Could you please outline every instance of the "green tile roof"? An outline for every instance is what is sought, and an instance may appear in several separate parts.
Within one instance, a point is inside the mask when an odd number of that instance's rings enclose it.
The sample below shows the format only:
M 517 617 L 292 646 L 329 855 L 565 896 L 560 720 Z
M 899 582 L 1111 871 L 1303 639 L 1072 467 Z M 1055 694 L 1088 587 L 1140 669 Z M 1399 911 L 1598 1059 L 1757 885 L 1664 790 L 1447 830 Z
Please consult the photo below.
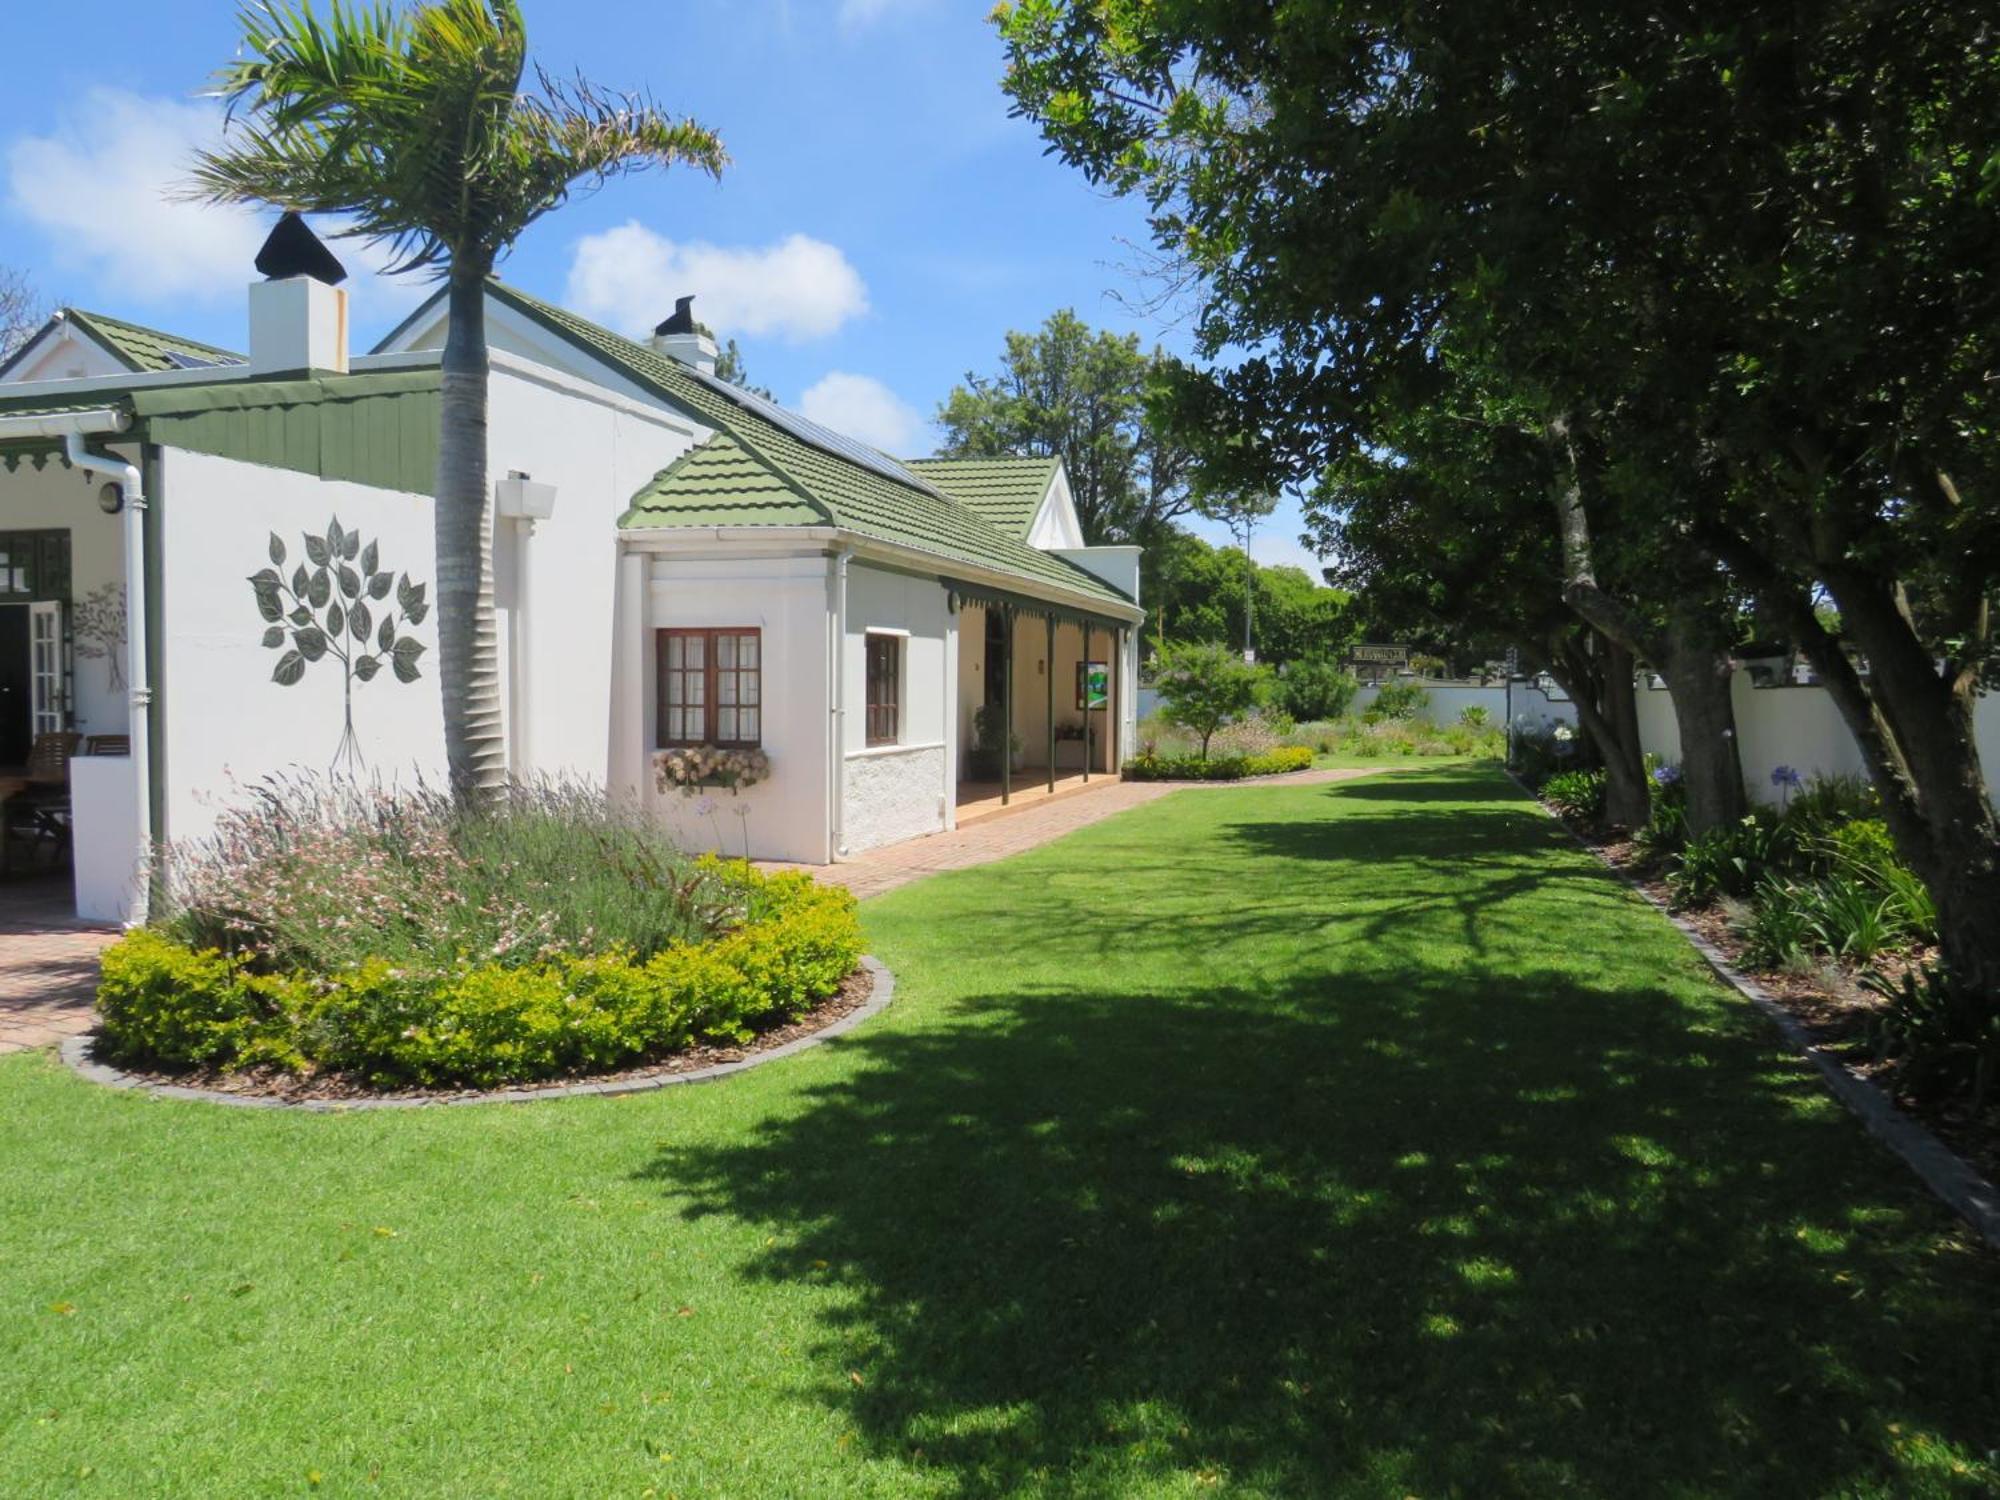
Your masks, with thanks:
M 1008 534 L 1025 540 L 1052 484 L 1059 463 L 1055 457 L 998 457 L 921 459 L 908 461 L 907 467 Z
M 188 368 L 190 362 L 199 365 L 240 365 L 247 362 L 241 354 L 104 315 L 69 307 L 61 314 L 127 363 L 134 371 L 159 371 Z
M 998 528 L 972 508 L 912 476 L 906 481 L 811 442 L 757 412 L 750 397 L 739 397 L 652 349 L 515 289 L 493 281 L 492 296 L 606 362 L 716 430 L 717 436 L 642 487 L 621 523 L 624 528 L 825 524 L 935 554 L 945 572 L 955 560 L 1107 603 L 1130 605 L 1131 599 L 1067 560 L 1028 546 L 1022 539 Z

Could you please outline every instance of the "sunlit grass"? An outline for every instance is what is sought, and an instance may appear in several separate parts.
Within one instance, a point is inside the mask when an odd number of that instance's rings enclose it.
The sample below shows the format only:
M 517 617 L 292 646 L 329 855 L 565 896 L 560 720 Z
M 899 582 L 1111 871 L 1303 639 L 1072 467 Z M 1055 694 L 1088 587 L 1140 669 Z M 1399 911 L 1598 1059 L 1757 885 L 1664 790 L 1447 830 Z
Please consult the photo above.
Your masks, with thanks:
M 835 1496 L 1970 1496 L 1991 1491 L 2000 1424 L 1995 1265 L 1848 1119 L 1755 1017 L 1715 984 L 1678 936 L 1486 770 L 1428 765 L 1333 786 L 1187 791 L 1027 856 L 918 884 L 863 908 L 874 948 L 900 975 L 896 1005 L 849 1038 L 726 1082 L 622 1099 L 336 1117 L 245 1112 L 106 1093 L 34 1055 L 0 1062 L 0 1495 Z

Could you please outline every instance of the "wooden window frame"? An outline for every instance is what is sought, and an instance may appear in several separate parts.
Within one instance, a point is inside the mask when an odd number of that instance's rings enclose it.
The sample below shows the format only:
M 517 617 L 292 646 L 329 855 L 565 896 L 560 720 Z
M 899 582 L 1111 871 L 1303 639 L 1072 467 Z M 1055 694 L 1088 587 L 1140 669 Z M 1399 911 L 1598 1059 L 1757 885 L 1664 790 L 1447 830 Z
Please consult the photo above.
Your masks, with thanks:
M 897 633 L 872 631 L 865 634 L 864 661 L 864 707 L 865 743 L 870 749 L 901 744 L 901 711 L 902 701 L 904 637 Z M 878 646 L 888 651 L 888 701 L 877 701 L 877 681 L 874 658 Z M 878 727 L 886 714 L 886 732 Z
M 674 749 L 707 746 L 732 750 L 761 747 L 762 712 L 767 703 L 761 689 L 764 659 L 760 627 L 674 627 L 656 629 L 656 714 L 655 735 L 656 749 Z M 749 705 L 758 715 L 758 735 L 748 738 L 721 739 L 717 735 L 719 704 L 718 679 L 720 675 L 718 639 L 724 637 L 749 637 L 757 641 L 757 666 L 747 669 L 738 666 L 730 669 L 737 677 L 755 676 L 758 686 L 757 703 Z M 703 679 L 702 738 L 671 738 L 666 732 L 669 673 L 686 669 L 670 669 L 667 642 L 673 638 L 702 638 L 704 662 L 700 670 Z M 739 702 L 731 707 L 745 707 Z

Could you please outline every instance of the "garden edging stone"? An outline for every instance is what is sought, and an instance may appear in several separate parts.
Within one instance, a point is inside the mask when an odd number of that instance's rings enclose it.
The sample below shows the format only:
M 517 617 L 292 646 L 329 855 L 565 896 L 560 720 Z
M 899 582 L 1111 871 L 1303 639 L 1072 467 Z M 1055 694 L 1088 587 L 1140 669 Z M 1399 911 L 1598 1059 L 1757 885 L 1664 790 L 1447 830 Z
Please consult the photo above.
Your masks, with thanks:
M 744 1058 L 680 1072 L 659 1072 L 624 1078 L 539 1088 L 518 1088 L 442 1096 L 291 1100 L 165 1083 L 125 1072 L 94 1059 L 95 1033 L 68 1037 L 60 1044 L 60 1057 L 78 1076 L 105 1086 L 169 1099 L 198 1101 L 236 1107 L 326 1113 L 504 1103 L 522 1103 L 589 1096 L 618 1096 L 652 1091 L 675 1085 L 712 1081 L 790 1056 L 847 1032 L 883 1011 L 893 999 L 895 977 L 874 955 L 863 955 L 858 966 L 871 977 L 870 995 L 859 1007 L 816 1031 Z
M 1509 771 L 1508 775 L 1538 809 L 1646 903 L 1662 914 L 1686 939 L 1716 975 L 1769 1019 L 1787 1043 L 1815 1067 L 1830 1092 L 1881 1142 L 1905 1162 L 1929 1190 L 1995 1249 L 2000 1249 L 2000 1190 L 1923 1124 L 1898 1108 L 1887 1092 L 1848 1069 L 1838 1058 L 1817 1044 L 1802 1023 L 1749 976 L 1738 971 L 1711 941 L 1574 831 Z

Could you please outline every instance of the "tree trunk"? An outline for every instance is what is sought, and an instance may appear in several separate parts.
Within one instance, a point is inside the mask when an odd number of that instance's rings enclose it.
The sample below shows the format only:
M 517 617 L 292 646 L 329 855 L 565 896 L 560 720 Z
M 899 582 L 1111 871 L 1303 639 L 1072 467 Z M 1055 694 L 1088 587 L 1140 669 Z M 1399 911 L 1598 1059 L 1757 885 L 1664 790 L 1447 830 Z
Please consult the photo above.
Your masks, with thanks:
M 1698 834 L 1739 821 L 1747 809 L 1729 684 L 1733 666 L 1726 651 L 1717 648 L 1712 606 L 1700 596 L 1677 596 L 1667 611 L 1667 627 L 1658 629 L 1627 602 L 1604 589 L 1595 578 L 1589 523 L 1564 424 L 1552 425 L 1552 436 L 1562 456 L 1553 490 L 1563 562 L 1565 603 L 1604 636 L 1657 667 L 1666 681 L 1679 726 L 1690 831 Z
M 1698 835 L 1738 823 L 1748 811 L 1733 709 L 1732 684 L 1734 665 L 1727 655 L 1705 646 L 1706 625 L 1697 606 L 1677 606 L 1671 611 L 1660 667 L 1676 712 L 1682 753 L 1681 768 L 1689 832 Z
M 1637 730 L 1629 655 L 1603 651 L 1595 661 L 1575 641 L 1552 643 L 1547 669 L 1575 704 L 1579 726 L 1596 749 L 1606 772 L 1605 820 L 1609 825 L 1630 828 L 1644 825 L 1650 814 L 1650 802 Z M 1611 644 L 1599 637 L 1600 649 Z
M 453 268 L 449 284 L 449 326 L 442 356 L 439 450 L 434 512 L 437 598 L 438 662 L 448 773 L 454 796 L 463 804 L 490 803 L 505 787 L 506 771 L 497 664 L 497 631 L 492 588 L 491 513 L 487 463 L 489 362 L 484 325 L 484 278 L 476 267 Z

